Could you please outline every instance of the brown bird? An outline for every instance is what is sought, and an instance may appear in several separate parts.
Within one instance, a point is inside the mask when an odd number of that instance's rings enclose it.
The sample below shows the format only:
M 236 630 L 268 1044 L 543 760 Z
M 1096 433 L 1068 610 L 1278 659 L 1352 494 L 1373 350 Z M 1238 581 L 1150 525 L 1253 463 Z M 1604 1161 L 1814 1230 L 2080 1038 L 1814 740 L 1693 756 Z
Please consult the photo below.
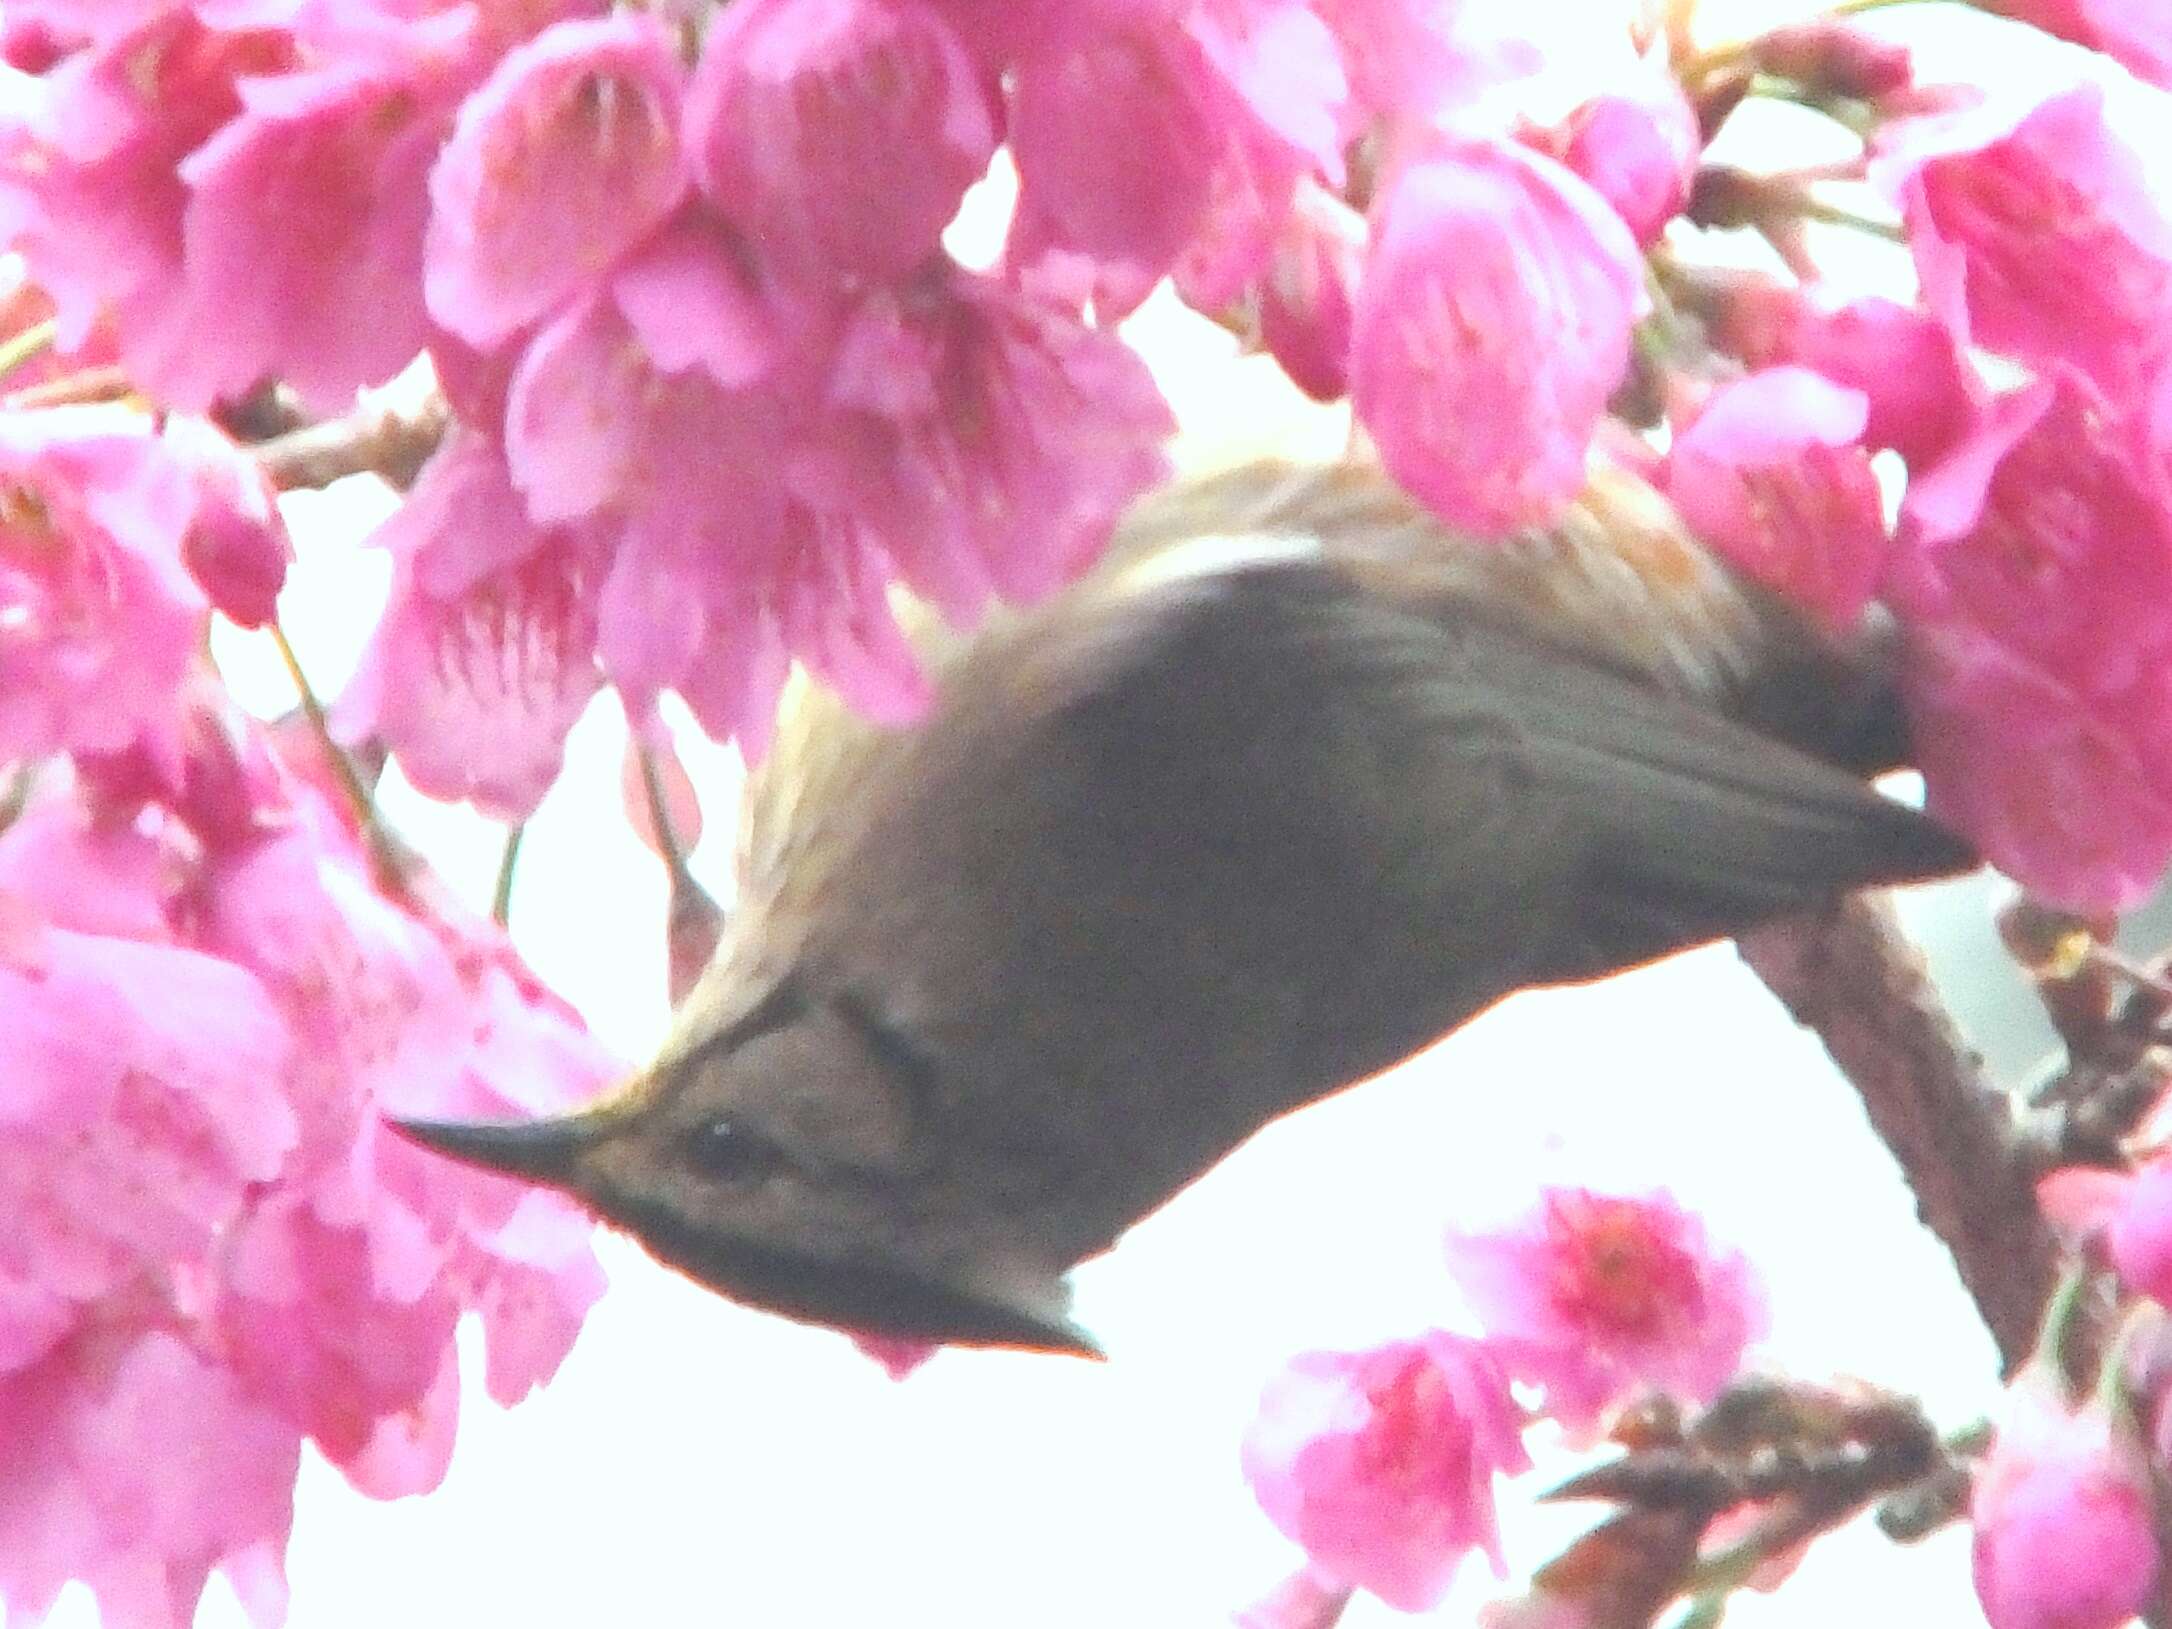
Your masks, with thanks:
M 459 1158 L 566 1189 L 701 1283 L 785 1315 L 893 1337 L 1092 1352 L 1067 1313 L 1066 1269 L 1099 1252 L 1272 1119 L 1396 1063 L 1517 989 L 1596 978 L 1866 886 L 1945 875 L 1975 863 L 1963 842 L 1859 778 L 1899 761 L 1897 714 L 1874 631 L 1840 642 L 1718 566 L 1647 487 L 1608 475 L 1560 525 L 1496 545 L 1455 537 L 1371 468 L 1257 465 L 1167 491 L 1133 513 L 1101 567 L 1069 592 L 961 640 L 923 629 L 940 688 L 931 717 L 906 732 L 870 726 L 802 683 L 746 799 L 740 903 L 654 1065 L 586 1113 L 522 1126 L 408 1124 L 408 1135 Z

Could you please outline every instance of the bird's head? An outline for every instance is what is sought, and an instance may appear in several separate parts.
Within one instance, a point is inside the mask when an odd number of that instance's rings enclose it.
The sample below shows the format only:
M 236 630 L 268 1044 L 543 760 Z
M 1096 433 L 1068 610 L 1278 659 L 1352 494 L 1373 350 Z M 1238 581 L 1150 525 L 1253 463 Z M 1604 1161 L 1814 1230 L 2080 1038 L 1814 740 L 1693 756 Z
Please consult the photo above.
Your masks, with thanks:
M 519 1123 L 394 1121 L 407 1138 L 466 1163 L 568 1192 L 692 1279 L 742 1302 L 854 1333 L 943 1344 L 981 1345 L 1099 1355 L 1093 1341 L 1069 1319 L 1062 1267 L 1022 1252 L 1014 1228 L 978 1206 L 970 1184 L 947 1179 L 927 1097 L 941 1086 L 880 1019 L 849 998 L 815 998 L 789 978 L 772 984 L 721 1025 L 685 1016 L 656 1064 L 598 1105 L 564 1116 Z

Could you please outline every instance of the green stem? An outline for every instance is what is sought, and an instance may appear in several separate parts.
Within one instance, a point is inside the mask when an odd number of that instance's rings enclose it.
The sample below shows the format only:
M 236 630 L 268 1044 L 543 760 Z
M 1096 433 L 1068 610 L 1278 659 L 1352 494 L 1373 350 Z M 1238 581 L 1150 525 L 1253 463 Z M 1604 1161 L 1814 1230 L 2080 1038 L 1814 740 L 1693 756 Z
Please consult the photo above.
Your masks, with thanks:
M 508 924 L 515 875 L 525 833 L 525 821 L 508 826 L 494 885 L 491 912 L 493 920 L 502 927 Z
M 50 319 L 28 327 L 0 344 L 0 381 L 4 381 L 7 376 L 51 349 L 57 337 L 57 320 Z
M 373 799 L 351 758 L 332 735 L 325 708 L 307 678 L 294 649 L 281 624 L 275 618 L 266 624 L 298 697 L 299 704 L 362 835 L 380 886 L 390 893 L 403 894 L 406 886 L 376 816 Z
M 2037 1340 L 2030 1361 L 2043 1364 L 2063 1380 L 2066 1375 L 2066 1350 L 2077 1327 L 2092 1275 L 2086 1264 L 2076 1261 L 2066 1267 L 2046 1304 Z

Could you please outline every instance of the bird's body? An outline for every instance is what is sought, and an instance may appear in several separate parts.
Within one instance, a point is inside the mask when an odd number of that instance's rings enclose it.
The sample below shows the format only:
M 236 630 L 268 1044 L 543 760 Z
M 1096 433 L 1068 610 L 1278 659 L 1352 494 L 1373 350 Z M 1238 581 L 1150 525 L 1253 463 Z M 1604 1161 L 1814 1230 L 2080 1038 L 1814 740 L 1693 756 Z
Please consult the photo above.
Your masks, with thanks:
M 1066 1346 L 1060 1278 L 1272 1119 L 1399 1061 L 1515 989 L 1607 974 L 1862 886 L 1938 874 L 1968 863 L 1956 839 L 1862 784 L 1897 751 L 1891 697 L 1864 642 L 1835 643 L 1719 568 L 1633 480 L 1604 483 L 1558 528 L 1497 546 L 1455 539 L 1370 469 L 1260 466 L 1166 493 L 1133 515 L 1101 568 L 1045 607 L 1007 614 L 972 640 L 923 630 L 940 683 L 931 716 L 911 731 L 883 730 L 801 686 L 748 793 L 738 910 L 659 1059 L 623 1096 L 559 1132 L 522 1134 L 531 1157 L 439 1135 L 441 1147 L 566 1184 L 699 1278 L 798 1315 L 896 1336 Z

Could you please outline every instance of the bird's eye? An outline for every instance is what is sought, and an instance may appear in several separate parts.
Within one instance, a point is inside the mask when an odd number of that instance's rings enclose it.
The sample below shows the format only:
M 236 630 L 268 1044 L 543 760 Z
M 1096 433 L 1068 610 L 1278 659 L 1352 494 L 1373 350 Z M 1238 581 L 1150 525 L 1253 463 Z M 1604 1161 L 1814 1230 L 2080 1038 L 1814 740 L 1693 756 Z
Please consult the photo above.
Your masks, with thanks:
M 715 1119 L 698 1128 L 687 1138 L 687 1151 L 693 1164 L 710 1177 L 728 1181 L 752 1181 L 771 1173 L 784 1162 L 782 1152 L 771 1142 L 728 1119 Z

